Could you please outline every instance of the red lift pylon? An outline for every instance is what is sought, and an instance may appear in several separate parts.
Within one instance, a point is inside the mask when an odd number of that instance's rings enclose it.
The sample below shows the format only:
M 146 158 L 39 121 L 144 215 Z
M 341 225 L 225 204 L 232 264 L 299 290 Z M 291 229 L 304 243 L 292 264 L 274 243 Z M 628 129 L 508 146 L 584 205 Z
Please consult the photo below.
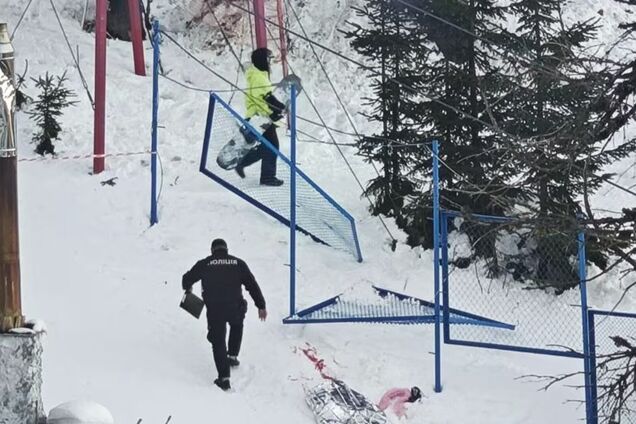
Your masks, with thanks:
M 276 0 L 276 15 L 270 19 L 277 19 L 279 31 L 278 33 L 279 37 L 278 44 L 280 51 L 280 59 L 284 77 L 288 75 L 287 50 L 287 40 L 285 30 L 285 15 L 284 0 Z M 265 0 L 253 0 L 254 14 L 254 25 L 257 48 L 266 48 L 268 39 L 267 34 L 265 6 Z
M 277 16 L 279 32 L 279 43 L 281 59 L 281 63 L 284 77 L 288 76 L 287 51 L 287 39 L 285 31 L 285 12 L 283 0 L 277 0 Z
M 105 126 L 106 96 L 106 80 L 107 20 L 107 0 L 96 0 L 95 49 L 95 93 L 93 173 L 99 175 L 105 168 Z M 145 76 L 145 68 L 141 30 L 141 19 L 138 0 L 128 0 L 129 12 L 129 18 L 131 29 L 131 37 L 133 46 L 135 74 Z

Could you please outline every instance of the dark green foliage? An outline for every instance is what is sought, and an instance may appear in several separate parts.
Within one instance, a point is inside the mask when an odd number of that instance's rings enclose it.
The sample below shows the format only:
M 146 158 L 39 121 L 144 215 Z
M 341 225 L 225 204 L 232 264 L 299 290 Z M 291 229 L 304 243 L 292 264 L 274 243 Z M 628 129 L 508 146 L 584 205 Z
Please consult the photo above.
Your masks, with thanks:
M 373 212 L 394 216 L 399 227 L 408 234 L 408 244 L 432 247 L 431 155 L 427 141 L 439 139 L 442 165 L 440 172 L 442 207 L 461 211 L 466 217 L 475 214 L 519 216 L 523 226 L 524 257 L 500 257 L 496 251 L 498 236 L 477 225 L 468 233 L 474 254 L 467 261 L 486 259 L 491 276 L 511 274 L 515 280 L 531 281 L 538 287 L 554 287 L 558 293 L 578 284 L 577 270 L 571 265 L 580 224 L 587 227 L 588 259 L 602 269 L 611 266 L 608 255 L 617 255 L 636 267 L 636 260 L 629 262 L 627 251 L 635 244 L 627 217 L 596 220 L 584 201 L 612 176 L 602 173 L 607 165 L 636 152 L 636 139 L 611 140 L 636 114 L 636 107 L 631 100 L 636 93 L 636 61 L 609 61 L 586 48 L 596 42 L 596 22 L 563 22 L 559 2 L 551 0 L 515 0 L 503 7 L 496 0 L 408 0 L 419 12 L 394 0 L 370 0 L 356 12 L 368 22 L 347 33 L 353 47 L 371 63 L 380 75 L 372 80 L 373 95 L 366 99 L 369 119 L 380 124 L 382 130 L 359 141 L 359 152 L 371 161 L 382 165 L 382 175 L 369 183 L 368 192 L 378 200 Z M 636 25 L 622 24 L 628 32 L 636 30 Z M 636 4 L 636 0 L 617 0 L 626 4 Z M 510 21 L 517 22 L 517 28 L 509 29 Z
M 633 152 L 636 146 L 631 140 L 612 148 L 603 147 L 604 141 L 611 133 L 603 122 L 607 104 L 611 96 L 613 77 L 606 67 L 586 53 L 584 46 L 596 37 L 596 23 L 588 21 L 567 25 L 562 22 L 559 2 L 547 0 L 518 0 L 509 8 L 517 17 L 519 22 L 513 47 L 525 59 L 515 62 L 515 72 L 523 76 L 512 96 L 518 108 L 514 120 L 504 124 L 502 128 L 523 140 L 516 143 L 520 148 L 514 160 L 522 173 L 519 183 L 523 188 L 523 199 L 531 214 L 540 222 L 550 219 L 552 231 L 541 232 L 551 240 L 582 211 L 580 200 L 584 194 L 591 194 L 600 187 L 602 180 L 596 176 L 606 165 Z M 590 257 L 602 270 L 608 260 L 601 252 L 606 249 L 596 245 L 600 240 L 592 237 L 587 245 L 593 253 Z M 536 252 L 542 262 L 553 262 L 541 248 L 544 240 L 539 240 Z
M 33 104 L 33 110 L 27 113 L 34 121 L 38 127 L 38 131 L 34 134 L 32 139 L 37 145 L 35 150 L 38 154 L 43 155 L 47 153 L 54 154 L 54 149 L 53 140 L 56 140 L 62 129 L 58 121 L 59 118 L 62 114 L 63 109 L 76 103 L 75 101 L 69 101 L 69 98 L 77 97 L 72 90 L 66 88 L 65 84 L 67 80 L 65 72 L 62 76 L 52 76 L 47 73 L 45 76 L 37 79 L 32 78 L 40 92 Z
M 516 172 L 512 163 L 506 163 L 496 149 L 510 142 L 492 129 L 509 118 L 513 107 L 507 94 L 512 84 L 506 73 L 506 61 L 492 59 L 497 56 L 496 47 L 479 39 L 496 40 L 506 37 L 504 10 L 489 0 L 451 1 L 427 0 L 420 3 L 421 8 L 432 14 L 417 14 L 419 27 L 431 53 L 427 59 L 419 62 L 420 76 L 419 86 L 426 97 L 417 105 L 421 133 L 437 135 L 441 143 L 441 158 L 444 163 L 440 174 L 442 206 L 458 210 L 465 210 L 471 213 L 501 214 L 511 207 L 517 194 L 506 182 Z M 415 225 L 419 209 L 431 205 L 431 192 L 420 192 L 410 211 Z M 430 154 L 419 158 L 421 176 L 428 181 L 432 176 Z M 426 227 L 420 240 L 425 240 L 432 230 Z M 430 237 L 425 245 L 431 246 Z M 479 249 L 486 254 L 489 249 Z
M 413 15 L 397 2 L 390 0 L 370 0 L 362 8 L 355 8 L 357 15 L 368 20 L 369 25 L 362 26 L 356 23 L 349 23 L 352 29 L 344 34 L 351 39 L 351 45 L 371 62 L 380 75 L 372 77 L 371 87 L 373 91 L 373 97 L 364 99 L 370 111 L 365 115 L 369 120 L 381 123 L 382 129 L 380 134 L 364 136 L 358 143 L 359 152 L 368 160 L 382 165 L 380 175 L 369 183 L 366 192 L 377 198 L 371 213 L 394 216 L 399 224 L 403 222 L 402 209 L 405 203 L 405 197 L 411 195 L 417 187 L 408 177 L 409 169 L 413 163 L 413 147 L 404 147 L 403 144 L 416 144 L 419 140 L 415 127 L 416 117 L 414 113 L 415 105 L 412 92 L 404 88 L 401 84 L 411 85 L 418 80 L 418 71 L 414 65 L 422 53 L 421 47 L 422 41 L 416 30 Z
M 584 44 L 595 36 L 595 26 L 588 22 L 579 23 L 566 27 L 559 21 L 560 3 L 549 0 L 521 0 L 511 4 L 511 10 L 519 19 L 515 47 L 521 56 L 527 59 L 516 63 L 516 71 L 524 77 L 512 95 L 518 108 L 514 121 L 508 121 L 504 129 L 530 144 L 529 149 L 524 151 L 524 157 L 517 160 L 526 170 L 523 181 L 525 197 L 537 200 L 538 216 L 563 216 L 571 218 L 576 215 L 578 207 L 576 199 L 582 192 L 584 160 L 593 152 L 594 140 L 587 136 L 593 130 L 594 116 L 590 113 L 594 102 L 605 89 L 603 78 L 583 66 L 582 49 Z M 590 163 L 589 173 L 597 171 L 599 162 Z

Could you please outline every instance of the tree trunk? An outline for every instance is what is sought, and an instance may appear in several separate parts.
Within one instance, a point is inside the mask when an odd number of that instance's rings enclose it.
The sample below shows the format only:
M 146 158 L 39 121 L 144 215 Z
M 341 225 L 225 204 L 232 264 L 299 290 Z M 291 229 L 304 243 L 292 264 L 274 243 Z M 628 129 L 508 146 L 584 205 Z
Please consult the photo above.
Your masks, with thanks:
M 109 0 L 109 7 L 107 17 L 107 30 L 110 37 L 127 41 L 131 41 L 130 26 L 130 21 L 128 7 L 128 0 Z M 141 26 L 143 39 L 147 38 L 142 21 Z
M 391 205 L 394 209 L 394 214 L 397 219 L 400 215 L 401 199 L 397 197 L 403 195 L 400 187 L 399 176 L 400 170 L 398 152 L 393 146 L 390 150 L 390 154 L 392 166 L 392 176 L 390 197 L 394 200 Z M 400 98 L 401 92 L 399 84 L 395 83 L 393 88 L 392 109 L 392 139 L 396 139 L 400 124 Z M 400 46 L 394 45 L 395 51 L 394 81 L 399 81 L 401 61 L 400 52 Z M 395 30 L 398 40 L 400 36 L 400 16 L 398 11 L 395 11 Z
M 477 84 L 478 78 L 476 70 L 475 55 L 475 38 L 471 36 L 469 47 L 469 73 L 470 85 L 469 89 L 470 91 L 469 95 L 470 99 L 470 112 L 473 117 L 477 117 L 478 115 L 477 93 L 478 89 Z M 470 121 L 471 133 L 471 140 L 474 147 L 480 146 L 479 131 L 477 123 L 473 120 Z M 470 18 L 471 26 L 470 31 L 474 33 L 475 27 L 476 14 L 474 0 L 470 0 Z

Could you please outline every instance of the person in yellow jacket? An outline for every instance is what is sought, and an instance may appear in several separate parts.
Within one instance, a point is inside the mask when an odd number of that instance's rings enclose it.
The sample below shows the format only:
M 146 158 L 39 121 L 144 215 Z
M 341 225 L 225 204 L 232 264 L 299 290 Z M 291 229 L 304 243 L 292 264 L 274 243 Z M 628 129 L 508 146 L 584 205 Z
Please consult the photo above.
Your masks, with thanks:
M 252 65 L 246 70 L 247 88 L 245 95 L 247 112 L 246 116 L 247 120 L 256 116 L 268 117 L 272 122 L 265 130 L 263 135 L 277 150 L 280 146 L 276 132 L 276 123 L 282 119 L 282 114 L 286 108 L 284 104 L 274 97 L 273 92 L 274 88 L 270 80 L 270 67 L 272 52 L 265 48 L 259 48 L 252 53 L 251 58 Z M 261 160 L 260 185 L 279 186 L 283 184 L 282 180 L 276 178 L 276 166 L 277 154 L 262 143 L 258 148 L 251 151 L 241 160 L 235 169 L 240 178 L 245 178 L 244 168 Z

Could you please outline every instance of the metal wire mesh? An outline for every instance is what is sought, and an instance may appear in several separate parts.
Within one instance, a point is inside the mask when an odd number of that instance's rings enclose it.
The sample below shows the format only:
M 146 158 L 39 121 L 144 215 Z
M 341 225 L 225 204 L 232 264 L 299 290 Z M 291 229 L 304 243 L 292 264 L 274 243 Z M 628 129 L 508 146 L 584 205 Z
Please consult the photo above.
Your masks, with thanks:
M 290 187 L 291 163 L 287 157 L 277 150 L 254 129 L 216 95 L 211 95 L 210 99 L 212 120 L 209 126 L 209 142 L 205 143 L 202 159 L 202 171 L 231 189 L 237 194 L 256 205 L 271 215 L 288 225 L 290 218 Z M 296 167 L 296 221 L 298 229 L 306 233 L 316 240 L 332 247 L 350 252 L 359 260 L 361 260 L 354 219 L 299 169 Z M 281 187 L 262 186 L 259 182 L 259 163 L 249 168 L 245 179 L 240 178 L 234 170 L 225 170 L 218 166 L 216 160 L 220 150 L 229 140 L 242 138 L 241 128 L 246 129 L 269 149 L 278 155 L 277 166 L 277 177 L 285 182 Z
M 393 296 L 388 296 L 374 303 L 363 302 L 354 300 L 340 299 L 331 305 L 315 312 L 308 318 L 317 319 L 349 319 L 353 318 L 360 319 L 385 318 L 398 317 L 410 321 L 417 321 L 428 317 L 430 323 L 434 317 L 434 307 L 424 305 L 414 300 L 403 300 Z
M 596 311 L 590 311 L 590 326 L 592 334 L 590 342 L 593 346 L 591 350 L 596 378 L 596 391 L 598 419 L 599 424 L 619 423 L 624 424 L 636 424 L 636 314 L 632 314 Z
M 445 211 L 442 215 L 442 280 L 444 295 L 444 311 L 451 307 L 514 325 L 515 331 L 477 326 L 444 326 L 449 341 L 488 347 L 579 357 L 582 350 L 582 324 L 581 297 L 579 286 L 577 251 L 577 230 L 553 230 L 506 218 L 475 216 Z

